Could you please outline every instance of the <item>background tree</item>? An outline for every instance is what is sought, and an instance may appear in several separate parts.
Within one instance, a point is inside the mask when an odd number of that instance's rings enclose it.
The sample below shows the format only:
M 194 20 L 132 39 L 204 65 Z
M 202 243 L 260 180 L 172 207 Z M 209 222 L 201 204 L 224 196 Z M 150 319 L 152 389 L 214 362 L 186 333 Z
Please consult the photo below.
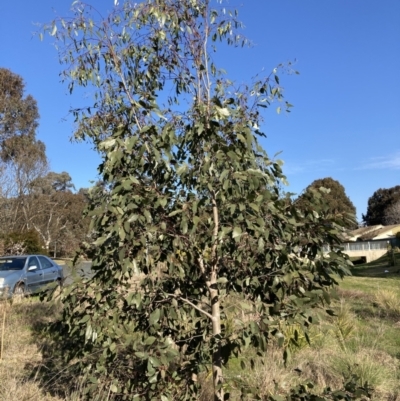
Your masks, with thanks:
M 24 97 L 25 85 L 22 78 L 18 75 L 5 68 L 0 68 L 0 143 L 7 139 L 16 136 L 27 136 L 34 139 L 38 123 L 39 115 L 36 100 L 30 95 Z
M 71 190 L 75 189 L 71 176 L 66 172 L 58 173 L 54 172 L 50 172 L 45 176 L 40 177 L 32 182 L 31 186 L 34 192 L 44 194 L 50 195 L 56 192 L 71 192 Z
M 23 232 L 12 232 L 4 235 L 0 235 L 0 249 L 1 247 L 0 255 L 14 255 L 28 253 L 43 253 L 43 247 L 37 232 L 34 230 L 30 230 Z
M 29 216 L 28 224 L 36 230 L 42 240 L 45 248 L 48 253 L 52 248 L 55 253 L 58 247 L 58 254 L 66 253 L 70 255 L 79 248 L 79 243 L 84 240 L 88 230 L 88 220 L 83 218 L 83 213 L 86 203 L 86 199 L 83 194 L 75 194 L 70 190 L 74 188 L 70 175 L 66 172 L 58 173 L 50 172 L 46 175 L 38 178 L 31 182 L 30 187 L 31 191 L 29 199 L 32 208 L 32 212 Z
M 398 200 L 386 208 L 384 212 L 383 221 L 385 225 L 391 225 L 400 224 L 400 200 Z
M 3 222 L 2 230 L 9 232 L 22 229 L 28 229 L 32 228 L 29 224 L 31 213 L 35 212 L 32 208 L 32 183 L 45 175 L 48 171 L 48 163 L 45 151 L 45 147 L 44 143 L 35 139 L 30 136 L 13 136 L 3 141 L 0 146 L 0 176 L 1 193 L 3 206 L 0 211 L 0 218 Z
M 363 220 L 368 226 L 375 225 L 383 224 L 387 224 L 385 218 L 385 212 L 390 213 L 390 208 L 400 200 L 400 186 L 396 186 L 386 189 L 381 188 L 374 192 L 372 196 L 368 200 L 368 205 L 366 214 L 362 216 Z M 394 221 L 391 218 L 390 221 Z
M 77 1 L 73 18 L 54 22 L 51 31 L 60 42 L 60 58 L 67 66 L 64 75 L 71 85 L 92 86 L 96 101 L 85 109 L 75 110 L 79 125 L 77 135 L 91 140 L 104 159 L 99 168 L 103 184 L 91 189 L 88 211 L 94 240 L 86 245 L 93 257 L 94 277 L 78 282 L 63 295 L 64 308 L 62 320 L 53 326 L 54 344 L 68 360 L 77 361 L 70 367 L 79 375 L 84 375 L 88 398 L 100 389 L 113 393 L 115 399 L 196 399 L 200 374 L 211 369 L 215 400 L 226 400 L 229 386 L 224 380 L 223 369 L 230 358 L 249 346 L 265 352 L 267 343 L 275 336 L 284 337 L 278 327 L 281 319 L 297 322 L 306 331 L 311 321 L 308 309 L 328 299 L 328 287 L 336 283 L 334 274 L 347 274 L 346 261 L 340 251 L 325 255 L 322 245 L 339 243 L 336 221 L 324 218 L 326 208 L 318 191 L 310 191 L 310 206 L 299 211 L 279 195 L 277 183 L 284 179 L 279 163 L 270 159 L 258 143 L 261 111 L 273 101 L 282 99 L 277 70 L 247 86 L 236 86 L 215 66 L 211 57 L 219 40 L 235 45 L 242 44 L 242 36 L 235 32 L 240 25 L 233 12 L 212 8 L 209 0 L 150 0 L 135 4 L 126 2 L 105 19 L 96 20 L 97 13 L 89 6 Z M 245 319 L 228 316 L 233 296 L 237 297 Z
M 325 200 L 328 205 L 328 212 L 333 215 L 343 215 L 345 220 L 344 227 L 351 229 L 357 228 L 356 217 L 356 209 L 355 207 L 345 192 L 345 188 L 338 181 L 333 179 L 330 176 L 325 178 L 314 180 L 306 189 L 305 192 L 310 191 L 310 189 L 317 189 L 323 187 L 329 189 L 329 192 L 325 194 Z M 296 201 L 300 208 L 304 206 L 308 197 L 301 195 Z
M 49 172 L 45 144 L 36 138 L 36 130 L 39 116 L 35 99 L 28 95 L 24 97 L 24 83 L 21 77 L 5 69 L 0 69 L 0 235 L 13 241 L 15 236 L 29 237 L 34 230 L 41 242 L 40 249 L 44 248 L 48 251 L 58 246 L 59 251 L 71 253 L 78 248 L 79 242 L 84 240 L 87 233 L 88 221 L 83 219 L 82 213 L 85 203 L 85 197 L 70 192 L 74 187 L 70 175 L 66 172 L 59 173 Z M 28 246 L 28 250 L 33 248 Z
M 36 102 L 31 95 L 24 97 L 25 85 L 21 77 L 7 69 L 0 68 L 0 184 L 1 202 L 0 219 L 2 223 L 1 232 L 9 232 L 26 229 L 30 229 L 28 222 L 29 218 L 29 203 L 28 199 L 33 181 L 47 173 L 48 165 L 44 143 L 36 139 L 36 131 L 39 116 Z

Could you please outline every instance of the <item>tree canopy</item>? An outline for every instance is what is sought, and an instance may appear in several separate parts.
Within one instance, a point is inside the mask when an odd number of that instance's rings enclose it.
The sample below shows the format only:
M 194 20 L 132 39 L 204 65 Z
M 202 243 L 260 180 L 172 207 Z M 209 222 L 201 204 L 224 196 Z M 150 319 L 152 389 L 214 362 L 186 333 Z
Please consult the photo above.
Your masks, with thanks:
M 363 220 L 368 226 L 381 224 L 384 225 L 400 223 L 400 217 L 395 213 L 398 208 L 396 205 L 400 200 L 400 185 L 385 189 L 381 188 L 375 191 L 372 196 L 368 200 L 368 205 L 366 214 L 362 216 Z
M 71 176 L 65 171 L 61 173 L 50 172 L 46 175 L 37 179 L 38 180 L 33 181 L 31 185 L 35 192 L 49 195 L 53 193 L 58 191 L 65 192 L 70 191 L 75 188 Z
M 49 30 L 56 38 L 61 62 L 66 66 L 63 74 L 72 91 L 75 85 L 89 87 L 95 98 L 87 107 L 74 110 L 79 126 L 76 136 L 91 140 L 103 158 L 99 170 L 102 182 L 90 190 L 88 210 L 92 237 L 84 250 L 92 255 L 94 277 L 78 281 L 62 295 L 64 307 L 61 320 L 53 325 L 54 344 L 67 359 L 76 361 L 70 368 L 85 379 L 84 385 L 89 399 L 102 390 L 119 400 L 196 400 L 202 378 L 209 370 L 214 386 L 214 400 L 226 400 L 231 385 L 223 375 L 228 360 L 250 346 L 264 352 L 268 342 L 275 338 L 284 343 L 279 321 L 287 320 L 306 332 L 312 321 L 311 308 L 329 301 L 329 287 L 336 284 L 336 277 L 348 274 L 346 257 L 338 250 L 326 255 L 323 245 L 338 249 L 341 219 L 327 214 L 321 191 L 313 190 L 306 195 L 307 205 L 300 211 L 279 196 L 278 183 L 284 179 L 280 162 L 270 159 L 258 142 L 263 110 L 273 102 L 283 100 L 277 68 L 248 85 L 235 85 L 211 59 L 219 42 L 240 46 L 243 41 L 236 13 L 207 0 L 148 0 L 138 3 L 125 2 L 104 19 L 89 5 L 75 1 L 73 17 L 54 21 Z M 257 389 L 245 388 L 241 394 L 256 393 Z M 284 349 L 285 358 L 290 358 L 290 349 Z
M 306 189 L 305 192 L 311 191 L 309 189 L 325 188 L 329 190 L 324 197 L 328 207 L 328 212 L 333 215 L 342 215 L 345 219 L 345 228 L 357 228 L 356 217 L 356 208 L 346 194 L 345 189 L 340 183 L 339 181 L 335 180 L 330 177 L 325 178 L 314 180 Z M 304 194 L 297 199 L 299 207 L 302 207 L 306 201 Z
M 37 246 L 41 246 L 48 250 L 58 244 L 58 250 L 71 253 L 78 248 L 80 242 L 84 240 L 87 233 L 88 221 L 83 219 L 82 213 L 86 202 L 84 195 L 70 193 L 74 187 L 70 175 L 66 172 L 59 173 L 49 172 L 49 165 L 47 157 L 45 144 L 36 138 L 39 115 L 36 102 L 31 95 L 25 96 L 25 85 L 22 77 L 4 68 L 0 68 L 0 237 L 7 240 L 11 247 L 15 241 L 21 242 L 21 238 L 25 238 L 28 252 L 33 247 L 28 244 L 33 232 L 37 233 Z
M 34 138 L 38 124 L 39 115 L 36 100 L 30 95 L 24 96 L 25 86 L 23 78 L 9 70 L 4 68 L 0 68 L 0 143 L 9 138 L 15 136 L 28 136 Z

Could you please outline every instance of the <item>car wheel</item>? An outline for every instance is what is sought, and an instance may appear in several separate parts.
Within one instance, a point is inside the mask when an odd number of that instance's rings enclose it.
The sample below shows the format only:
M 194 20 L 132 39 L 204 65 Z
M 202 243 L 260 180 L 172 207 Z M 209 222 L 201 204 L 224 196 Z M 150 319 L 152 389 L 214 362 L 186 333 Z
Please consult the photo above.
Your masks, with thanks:
M 24 284 L 17 284 L 14 289 L 13 294 L 16 297 L 23 297 L 25 294 L 25 288 Z

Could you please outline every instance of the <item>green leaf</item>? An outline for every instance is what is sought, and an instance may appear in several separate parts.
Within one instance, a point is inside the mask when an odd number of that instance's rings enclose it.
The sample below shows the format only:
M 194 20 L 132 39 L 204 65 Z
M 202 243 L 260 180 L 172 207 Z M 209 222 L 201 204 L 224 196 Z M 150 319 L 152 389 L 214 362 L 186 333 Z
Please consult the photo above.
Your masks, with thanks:
M 168 201 L 167 198 L 163 197 L 159 199 L 159 204 L 163 207 L 165 207 Z
M 242 235 L 242 231 L 240 227 L 234 227 L 232 234 L 232 238 L 236 238 L 241 236 Z
M 182 210 L 176 210 L 172 212 L 167 216 L 172 217 L 180 213 L 182 213 Z
M 160 309 L 157 309 L 150 314 L 149 322 L 152 326 L 153 325 L 159 321 L 160 317 Z
M 56 24 L 53 24 L 53 27 L 51 32 L 51 36 L 55 36 L 57 32 L 57 28 Z
M 148 210 L 144 210 L 143 213 L 146 218 L 148 223 L 151 223 L 152 222 L 152 218 L 150 212 Z
M 148 336 L 144 342 L 145 345 L 152 345 L 156 340 L 156 338 L 151 336 L 149 338 Z

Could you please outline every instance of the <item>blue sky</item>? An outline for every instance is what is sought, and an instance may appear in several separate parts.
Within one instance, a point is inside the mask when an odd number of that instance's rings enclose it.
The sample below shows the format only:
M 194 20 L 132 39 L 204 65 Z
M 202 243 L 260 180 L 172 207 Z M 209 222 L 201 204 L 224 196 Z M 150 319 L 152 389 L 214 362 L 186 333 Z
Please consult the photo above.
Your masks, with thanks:
M 264 128 L 267 138 L 262 144 L 271 156 L 281 151 L 278 157 L 285 162 L 284 167 L 289 183 L 288 191 L 299 193 L 315 179 L 331 177 L 339 181 L 356 207 L 359 220 L 366 211 L 368 198 L 379 188 L 388 188 L 400 184 L 400 0 L 280 0 L 230 0 L 230 6 L 239 8 L 239 14 L 246 27 L 244 33 L 254 44 L 250 49 L 233 49 L 219 53 L 219 63 L 233 80 L 245 82 L 263 69 L 270 72 L 278 63 L 297 60 L 294 67 L 301 75 L 282 75 L 281 79 L 286 99 L 295 106 L 289 115 L 277 115 L 274 108 L 266 112 Z M 27 90 L 38 102 L 40 117 L 38 138 L 45 142 L 52 171 L 69 171 L 77 188 L 90 186 L 90 181 L 96 180 L 99 158 L 89 144 L 70 142 L 74 124 L 68 113 L 70 108 L 82 103 L 82 99 L 68 94 L 67 87 L 60 83 L 59 74 L 61 69 L 50 37 L 42 42 L 32 34 L 38 29 L 33 23 L 47 23 L 57 15 L 66 16 L 73 0 L 4 1 L 0 3 L 0 67 L 8 68 L 24 78 Z M 114 0 L 92 0 L 100 9 L 112 9 Z

